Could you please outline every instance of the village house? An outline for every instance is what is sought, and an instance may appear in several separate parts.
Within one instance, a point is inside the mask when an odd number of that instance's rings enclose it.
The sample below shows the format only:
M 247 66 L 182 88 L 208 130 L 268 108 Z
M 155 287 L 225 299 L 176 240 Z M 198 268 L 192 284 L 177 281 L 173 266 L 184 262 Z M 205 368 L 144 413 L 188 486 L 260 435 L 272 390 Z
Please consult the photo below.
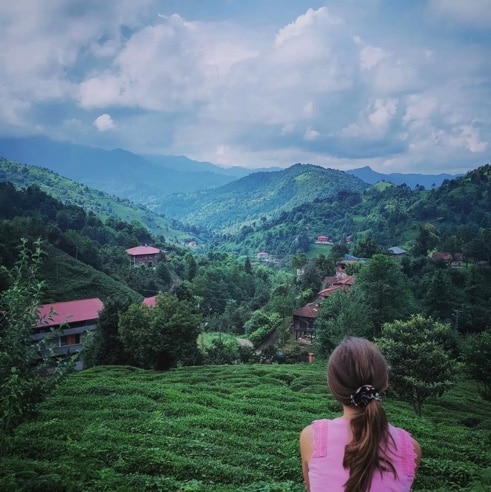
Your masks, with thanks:
M 290 330 L 295 333 L 295 341 L 300 338 L 309 337 L 312 341 L 314 333 L 314 324 L 320 310 L 320 306 L 314 303 L 310 303 L 297 310 L 293 313 L 293 321 Z
M 319 235 L 321 236 L 318 236 L 315 242 L 315 244 L 320 244 L 331 245 L 333 244 L 329 237 L 324 235 Z
M 442 262 L 448 266 L 452 268 L 461 268 L 463 264 L 464 258 L 463 253 L 436 252 L 433 252 L 431 257 L 433 261 Z
M 354 283 L 354 276 L 347 275 L 344 264 L 340 262 L 337 265 L 335 276 L 326 277 L 323 282 L 325 288 L 318 293 L 317 297 L 313 302 L 308 304 L 297 310 L 293 314 L 293 319 L 290 327 L 290 331 L 295 333 L 295 339 L 307 337 L 312 341 L 315 331 L 315 321 L 319 313 L 322 302 L 336 291 L 341 290 L 348 290 Z
M 387 249 L 388 254 L 396 257 L 400 257 L 406 255 L 407 253 L 407 251 L 402 248 L 398 247 L 399 246 L 394 246 Z
M 53 356 L 62 356 L 81 352 L 84 340 L 89 332 L 95 330 L 100 312 L 103 308 L 103 302 L 98 298 L 91 298 L 71 301 L 52 303 L 43 305 L 38 308 L 38 312 L 39 318 L 33 329 L 32 341 L 39 341 L 45 339 L 49 342 L 50 348 L 42 349 L 41 356 L 48 356 L 52 350 Z M 84 361 L 81 359 L 76 362 L 75 370 L 79 370 L 84 368 Z
M 269 253 L 262 251 L 257 253 L 257 259 L 261 261 L 262 260 L 267 260 L 269 257 Z
M 156 303 L 157 296 L 150 296 L 152 297 L 148 297 L 143 300 L 143 305 L 145 305 L 147 307 L 155 307 Z
M 151 246 L 146 245 L 142 246 L 139 246 L 125 250 L 130 257 L 131 264 L 135 266 L 138 265 L 144 265 L 150 267 L 152 267 L 156 265 L 161 250 Z

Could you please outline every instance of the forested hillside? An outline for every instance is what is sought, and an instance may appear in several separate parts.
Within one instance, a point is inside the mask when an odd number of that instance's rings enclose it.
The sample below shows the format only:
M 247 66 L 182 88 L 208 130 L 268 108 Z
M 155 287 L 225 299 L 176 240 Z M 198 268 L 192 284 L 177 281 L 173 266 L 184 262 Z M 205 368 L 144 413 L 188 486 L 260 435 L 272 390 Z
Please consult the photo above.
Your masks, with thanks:
M 395 186 L 387 183 L 380 183 L 361 192 L 343 191 L 326 198 L 317 198 L 267 220 L 256 220 L 243 227 L 238 234 L 217 235 L 214 246 L 226 250 L 244 254 L 263 250 L 278 256 L 300 252 L 307 253 L 318 235 L 327 235 L 336 243 L 342 243 L 354 253 L 365 257 L 364 250 L 357 245 L 370 238 L 382 252 L 393 246 L 399 246 L 407 250 L 425 254 L 437 245 L 444 250 L 465 252 L 469 259 L 491 261 L 490 243 L 487 239 L 491 225 L 491 165 L 486 165 L 470 172 L 464 176 L 446 181 L 438 189 L 426 190 L 419 188 L 412 190 L 406 185 Z M 354 244 L 345 245 L 345 239 L 350 235 Z
M 349 192 L 358 193 L 367 188 L 366 183 L 341 171 L 310 165 L 297 164 L 284 170 L 273 172 L 254 173 L 222 187 L 193 194 L 182 194 L 154 201 L 149 206 L 157 212 L 165 213 L 186 223 L 208 228 L 216 233 L 234 231 L 242 226 L 279 216 L 283 212 L 287 212 L 300 205 L 310 203 L 316 199 L 333 197 L 340 192 Z
M 10 183 L 0 183 L 0 262 L 3 274 L 0 278 L 0 312 L 10 316 L 0 318 L 0 329 L 9 336 L 1 337 L 0 381 L 4 390 L 0 400 L 3 426 L 0 437 L 20 459 L 15 464 L 21 475 L 1 477 L 11 487 L 23 482 L 25 466 L 22 440 L 6 437 L 50 393 L 40 389 L 32 400 L 33 381 L 30 360 L 14 341 L 20 325 L 30 333 L 33 313 L 24 313 L 30 283 L 35 282 L 36 303 L 98 296 L 105 302 L 95 333 L 85 355 L 89 365 L 117 365 L 161 371 L 180 366 L 261 363 L 294 363 L 305 361 L 309 351 L 322 359 L 346 333 L 375 340 L 384 350 L 394 370 L 390 389 L 396 405 L 411 404 L 417 415 L 460 383 L 473 402 L 491 399 L 490 363 L 491 359 L 491 166 L 484 166 L 463 177 L 443 184 L 441 188 L 429 191 L 381 183 L 360 193 L 344 190 L 328 198 L 319 199 L 286 212 L 273 221 L 261 221 L 241 230 L 242 236 L 216 235 L 215 242 L 201 248 L 180 247 L 152 234 L 142 224 L 101 217 L 76 205 L 65 205 L 34 186 L 18 190 Z M 462 463 L 461 451 L 452 443 L 451 458 L 443 459 L 425 430 L 421 435 L 426 441 L 426 485 L 434 487 L 450 476 L 449 483 L 471 487 L 474 483 L 485 482 L 486 456 L 476 452 L 452 475 L 455 463 Z M 333 276 L 345 252 L 366 258 L 366 262 L 344 264 L 347 273 L 355 277 L 353 285 L 324 298 L 319 293 L 326 285 L 324 278 Z M 23 237 L 28 249 L 39 243 L 42 250 L 42 268 L 24 279 L 6 274 L 15 271 Z M 444 414 L 437 410 L 429 427 L 453 419 L 447 433 L 451 436 L 461 425 L 477 430 L 480 418 L 454 417 L 461 404 L 452 398 L 446 402 Z M 149 243 L 163 251 L 155 267 L 132 266 L 125 248 Z M 293 329 L 294 312 L 310 303 L 317 309 L 313 331 L 297 339 Z M 385 251 L 390 238 L 409 249 L 403 257 L 393 258 Z M 257 260 L 257 245 L 269 245 L 278 249 L 267 261 Z M 96 397 L 113 397 L 113 390 L 96 382 Z M 314 245 L 317 233 L 332 236 L 332 245 Z M 431 252 L 449 252 L 450 260 L 434 260 Z M 287 471 L 292 483 L 279 485 L 293 489 L 301 483 Z M 201 396 L 207 404 L 217 402 L 215 393 Z M 155 305 L 148 307 L 141 300 L 156 295 Z M 28 370 L 18 377 L 19 359 Z M 353 242 L 345 242 L 345 231 L 352 233 Z M 172 467 L 183 461 L 178 453 Z M 250 347 L 239 345 L 238 339 L 249 342 Z M 484 429 L 482 439 L 489 438 L 489 429 Z M 29 253 L 21 249 L 21 258 L 29 258 Z M 206 486 L 214 487 L 218 474 Z M 90 418 L 83 407 L 81 419 Z M 126 471 L 126 454 L 120 466 Z M 181 471 L 172 480 L 180 482 Z M 21 354 L 13 365 L 13 354 Z
M 171 277 L 164 264 L 157 274 L 150 276 L 146 270 L 129 269 L 129 259 L 125 249 L 141 244 L 152 243 L 165 248 L 179 256 L 180 248 L 164 242 L 163 238 L 154 237 L 147 229 L 137 222 L 128 223 L 110 217 L 104 221 L 92 212 L 87 213 L 78 205 L 65 205 L 33 186 L 17 191 L 11 183 L 0 183 L 0 265 L 11 269 L 18 258 L 21 238 L 25 238 L 30 245 L 40 238 L 46 259 L 41 270 L 42 279 L 48 283 L 43 298 L 44 302 L 62 301 L 87 297 L 120 297 L 138 299 L 156 294 L 171 285 Z M 7 287 L 3 279 L 0 291 Z
M 65 204 L 78 206 L 88 213 L 93 213 L 103 220 L 110 218 L 127 222 L 137 222 L 141 224 L 154 234 L 165 237 L 170 242 L 181 242 L 195 239 L 195 235 L 177 221 L 151 211 L 142 205 L 135 204 L 126 198 L 121 198 L 95 189 L 71 180 L 45 168 L 23 164 L 0 157 L 0 182 L 11 182 L 18 188 L 25 188 L 34 184 L 41 190 Z

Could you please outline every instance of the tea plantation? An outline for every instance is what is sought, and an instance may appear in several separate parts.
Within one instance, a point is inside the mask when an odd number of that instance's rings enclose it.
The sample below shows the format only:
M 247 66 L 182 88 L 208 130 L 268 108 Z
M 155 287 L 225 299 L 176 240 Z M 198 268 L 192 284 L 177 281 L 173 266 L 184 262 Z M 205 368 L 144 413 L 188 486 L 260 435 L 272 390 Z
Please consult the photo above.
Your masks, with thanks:
M 18 427 L 14 435 L 3 442 L 0 457 L 0 491 L 72 491 L 267 492 L 299 492 L 304 490 L 298 448 L 299 431 L 314 418 L 339 416 L 339 407 L 325 389 L 325 363 L 316 362 L 309 365 L 252 365 L 188 367 L 160 373 L 127 367 L 99 367 L 71 375 L 44 404 L 35 420 Z M 461 381 L 450 393 L 424 406 L 422 418 L 417 417 L 410 406 L 387 397 L 384 403 L 392 423 L 406 428 L 419 440 L 423 449 L 423 460 L 413 491 L 491 491 L 491 403 L 481 400 L 474 384 Z

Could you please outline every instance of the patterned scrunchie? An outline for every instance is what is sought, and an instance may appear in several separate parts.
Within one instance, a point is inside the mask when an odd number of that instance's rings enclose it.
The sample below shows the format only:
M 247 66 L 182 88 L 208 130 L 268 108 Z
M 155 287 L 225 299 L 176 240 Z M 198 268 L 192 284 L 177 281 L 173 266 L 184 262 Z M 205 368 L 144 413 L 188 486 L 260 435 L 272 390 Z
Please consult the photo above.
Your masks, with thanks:
M 366 407 L 368 403 L 373 400 L 382 401 L 379 393 L 373 386 L 369 385 L 364 385 L 359 387 L 355 392 L 350 395 L 351 404 L 362 409 Z

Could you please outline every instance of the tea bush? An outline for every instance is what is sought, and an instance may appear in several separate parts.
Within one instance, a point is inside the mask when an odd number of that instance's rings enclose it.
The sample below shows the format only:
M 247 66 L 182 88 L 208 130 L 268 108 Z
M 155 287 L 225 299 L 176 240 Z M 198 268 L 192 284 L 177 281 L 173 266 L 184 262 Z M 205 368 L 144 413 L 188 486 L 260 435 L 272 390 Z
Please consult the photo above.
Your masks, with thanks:
M 310 364 L 286 365 L 246 365 L 183 367 L 166 372 L 147 371 L 128 367 L 97 367 L 71 375 L 42 406 L 36 418 L 19 426 L 0 452 L 0 491 L 74 491 L 265 492 L 303 492 L 298 440 L 300 430 L 314 419 L 340 415 L 340 406 L 328 395 L 325 379 L 325 366 L 321 361 Z M 489 486 L 491 454 L 491 403 L 481 399 L 474 384 L 462 380 L 453 391 L 426 403 L 422 417 L 417 417 L 408 404 L 386 397 L 384 403 L 392 423 L 408 429 L 423 446 L 423 460 L 413 491 L 448 491 L 457 490 L 479 492 Z

